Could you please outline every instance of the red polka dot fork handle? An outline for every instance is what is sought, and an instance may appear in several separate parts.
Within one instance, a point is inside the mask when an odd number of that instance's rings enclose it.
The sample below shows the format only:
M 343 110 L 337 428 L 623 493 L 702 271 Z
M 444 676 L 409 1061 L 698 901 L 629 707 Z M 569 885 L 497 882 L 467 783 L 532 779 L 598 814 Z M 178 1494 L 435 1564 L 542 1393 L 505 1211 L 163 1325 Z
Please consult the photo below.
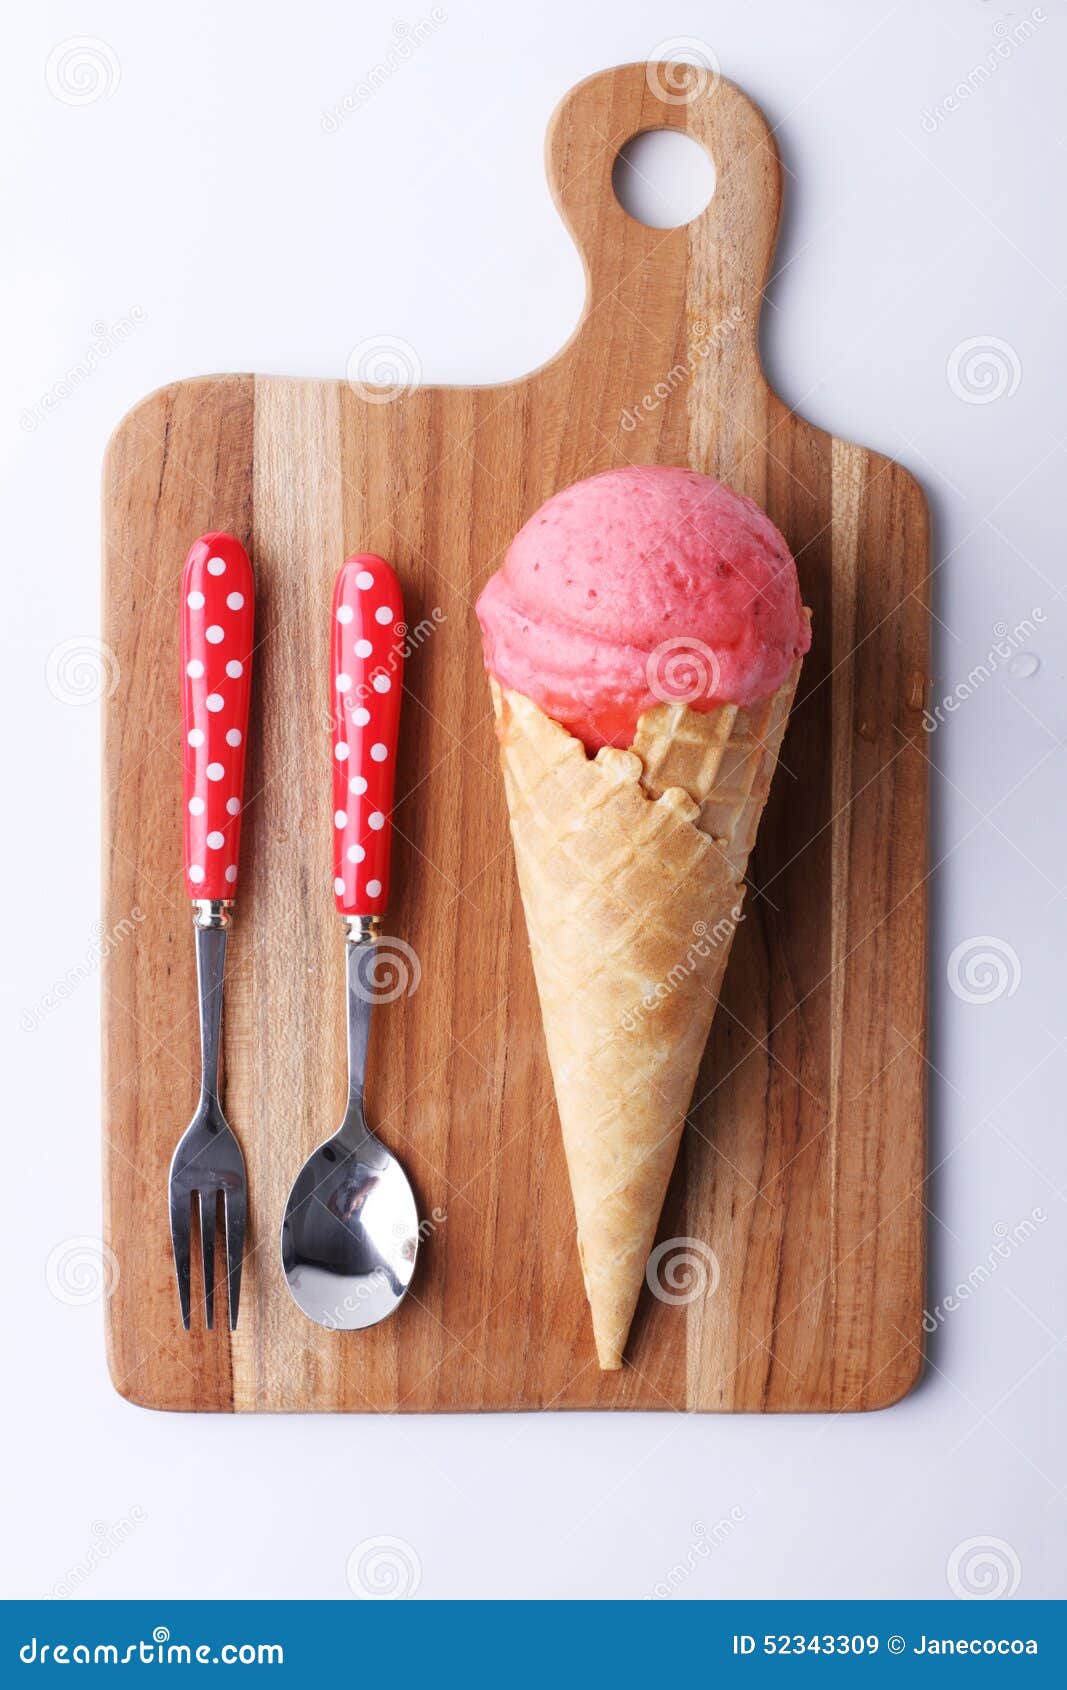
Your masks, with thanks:
M 334 891 L 337 910 L 347 918 L 365 918 L 369 927 L 376 928 L 388 898 L 393 796 L 406 633 L 400 584 L 390 564 L 375 554 L 358 554 L 348 559 L 338 573 L 333 596 L 330 679 L 333 738 Z
M 199 904 L 233 900 L 236 890 L 253 643 L 254 591 L 251 565 L 242 543 L 227 533 L 208 533 L 194 543 L 185 562 L 181 592 L 181 661 L 184 869 L 187 895 Z

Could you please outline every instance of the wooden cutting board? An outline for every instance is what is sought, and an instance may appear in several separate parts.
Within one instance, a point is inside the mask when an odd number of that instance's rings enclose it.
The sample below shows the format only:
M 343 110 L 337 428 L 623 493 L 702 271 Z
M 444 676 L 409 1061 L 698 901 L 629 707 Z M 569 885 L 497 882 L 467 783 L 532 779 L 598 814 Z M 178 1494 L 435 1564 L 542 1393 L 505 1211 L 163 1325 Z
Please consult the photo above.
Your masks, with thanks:
M 901 467 L 813 428 L 773 394 L 759 365 L 756 327 L 779 216 L 780 162 L 766 120 L 733 85 L 691 74 L 689 99 L 662 98 L 687 72 L 635 64 L 589 78 L 563 100 L 547 136 L 549 182 L 589 273 L 587 308 L 571 342 L 537 373 L 496 386 L 370 392 L 347 383 L 236 375 L 181 381 L 146 398 L 118 426 L 105 468 L 105 634 L 121 678 L 106 708 L 106 931 L 142 912 L 107 957 L 104 1102 L 107 1234 L 118 1278 L 109 1306 L 110 1368 L 118 1391 L 140 1405 L 186 1410 L 871 1409 L 898 1400 L 920 1372 L 923 1275 L 924 1005 L 927 767 L 921 725 L 927 670 L 928 519 L 921 490 Z M 750 873 L 751 887 L 661 1230 L 705 1263 L 704 1287 L 683 1273 L 669 1303 L 643 1293 L 624 1373 L 597 1372 L 575 1244 L 574 1222 L 510 846 L 473 601 L 520 525 L 550 493 L 588 474 L 625 463 L 690 464 L 764 505 L 795 551 L 815 637 Z M 343 940 L 332 897 L 327 648 L 333 573 L 356 549 L 383 553 L 401 574 L 412 635 L 400 753 L 392 932 L 414 948 L 422 971 L 417 990 L 375 1013 L 369 1094 L 371 1120 L 408 1167 L 426 1224 L 415 1287 L 397 1317 L 367 1333 L 329 1333 L 305 1321 L 282 1284 L 277 1241 L 285 1194 L 305 1155 L 339 1122 L 345 1094 Z M 239 1330 L 184 1333 L 178 1322 L 167 1221 L 168 1158 L 194 1106 L 198 1060 L 193 935 L 181 878 L 178 585 L 188 544 L 210 528 L 230 529 L 247 543 L 257 576 L 258 625 L 240 890 L 231 942 L 224 1028 L 225 1107 L 247 1154 L 252 1212 Z M 706 145 L 719 170 L 711 206 L 688 227 L 657 231 L 631 220 L 612 195 L 612 162 L 631 135 L 654 128 L 683 129 Z

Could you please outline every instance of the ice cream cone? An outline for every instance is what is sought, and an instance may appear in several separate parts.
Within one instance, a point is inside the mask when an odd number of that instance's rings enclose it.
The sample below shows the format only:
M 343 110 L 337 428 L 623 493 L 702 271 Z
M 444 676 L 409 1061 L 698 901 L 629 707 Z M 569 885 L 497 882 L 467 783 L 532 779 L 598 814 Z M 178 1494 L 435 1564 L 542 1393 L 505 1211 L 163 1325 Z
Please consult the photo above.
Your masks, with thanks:
M 591 758 L 582 743 L 528 698 L 490 679 L 518 873 L 575 1206 L 579 1247 L 600 1367 L 619 1369 L 741 908 L 745 867 L 778 755 L 800 667 L 797 661 L 779 690 L 745 709 L 728 703 L 703 712 L 668 703 L 642 714 L 630 749 L 603 748 Z

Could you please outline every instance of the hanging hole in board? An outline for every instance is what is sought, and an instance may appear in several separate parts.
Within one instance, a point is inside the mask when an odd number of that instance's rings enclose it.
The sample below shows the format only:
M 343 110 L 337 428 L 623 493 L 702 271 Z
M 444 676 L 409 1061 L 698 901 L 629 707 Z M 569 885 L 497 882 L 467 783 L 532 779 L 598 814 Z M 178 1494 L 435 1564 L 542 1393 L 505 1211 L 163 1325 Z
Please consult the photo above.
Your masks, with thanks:
M 654 228 L 670 228 L 689 223 L 707 207 L 715 191 L 716 177 L 715 165 L 703 145 L 679 130 L 652 130 L 634 136 L 619 152 L 614 163 L 612 179 L 614 192 L 622 208 L 637 221 Z

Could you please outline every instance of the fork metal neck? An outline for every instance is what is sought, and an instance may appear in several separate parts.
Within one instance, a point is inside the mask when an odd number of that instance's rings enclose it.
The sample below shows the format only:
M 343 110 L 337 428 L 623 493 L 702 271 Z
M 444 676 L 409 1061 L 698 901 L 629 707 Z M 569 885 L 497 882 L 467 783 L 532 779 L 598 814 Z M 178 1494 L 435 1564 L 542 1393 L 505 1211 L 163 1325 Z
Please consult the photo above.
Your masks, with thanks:
M 228 928 L 230 924 L 230 912 L 233 903 L 232 899 L 217 900 L 205 899 L 193 899 L 193 921 L 196 928 Z
M 380 935 L 381 918 L 377 915 L 344 915 L 343 922 L 348 946 L 358 946 L 376 943 Z
M 226 925 L 202 925 L 194 916 L 196 947 L 200 1032 L 202 1057 L 201 1104 L 218 1104 L 219 1049 L 227 932 Z

